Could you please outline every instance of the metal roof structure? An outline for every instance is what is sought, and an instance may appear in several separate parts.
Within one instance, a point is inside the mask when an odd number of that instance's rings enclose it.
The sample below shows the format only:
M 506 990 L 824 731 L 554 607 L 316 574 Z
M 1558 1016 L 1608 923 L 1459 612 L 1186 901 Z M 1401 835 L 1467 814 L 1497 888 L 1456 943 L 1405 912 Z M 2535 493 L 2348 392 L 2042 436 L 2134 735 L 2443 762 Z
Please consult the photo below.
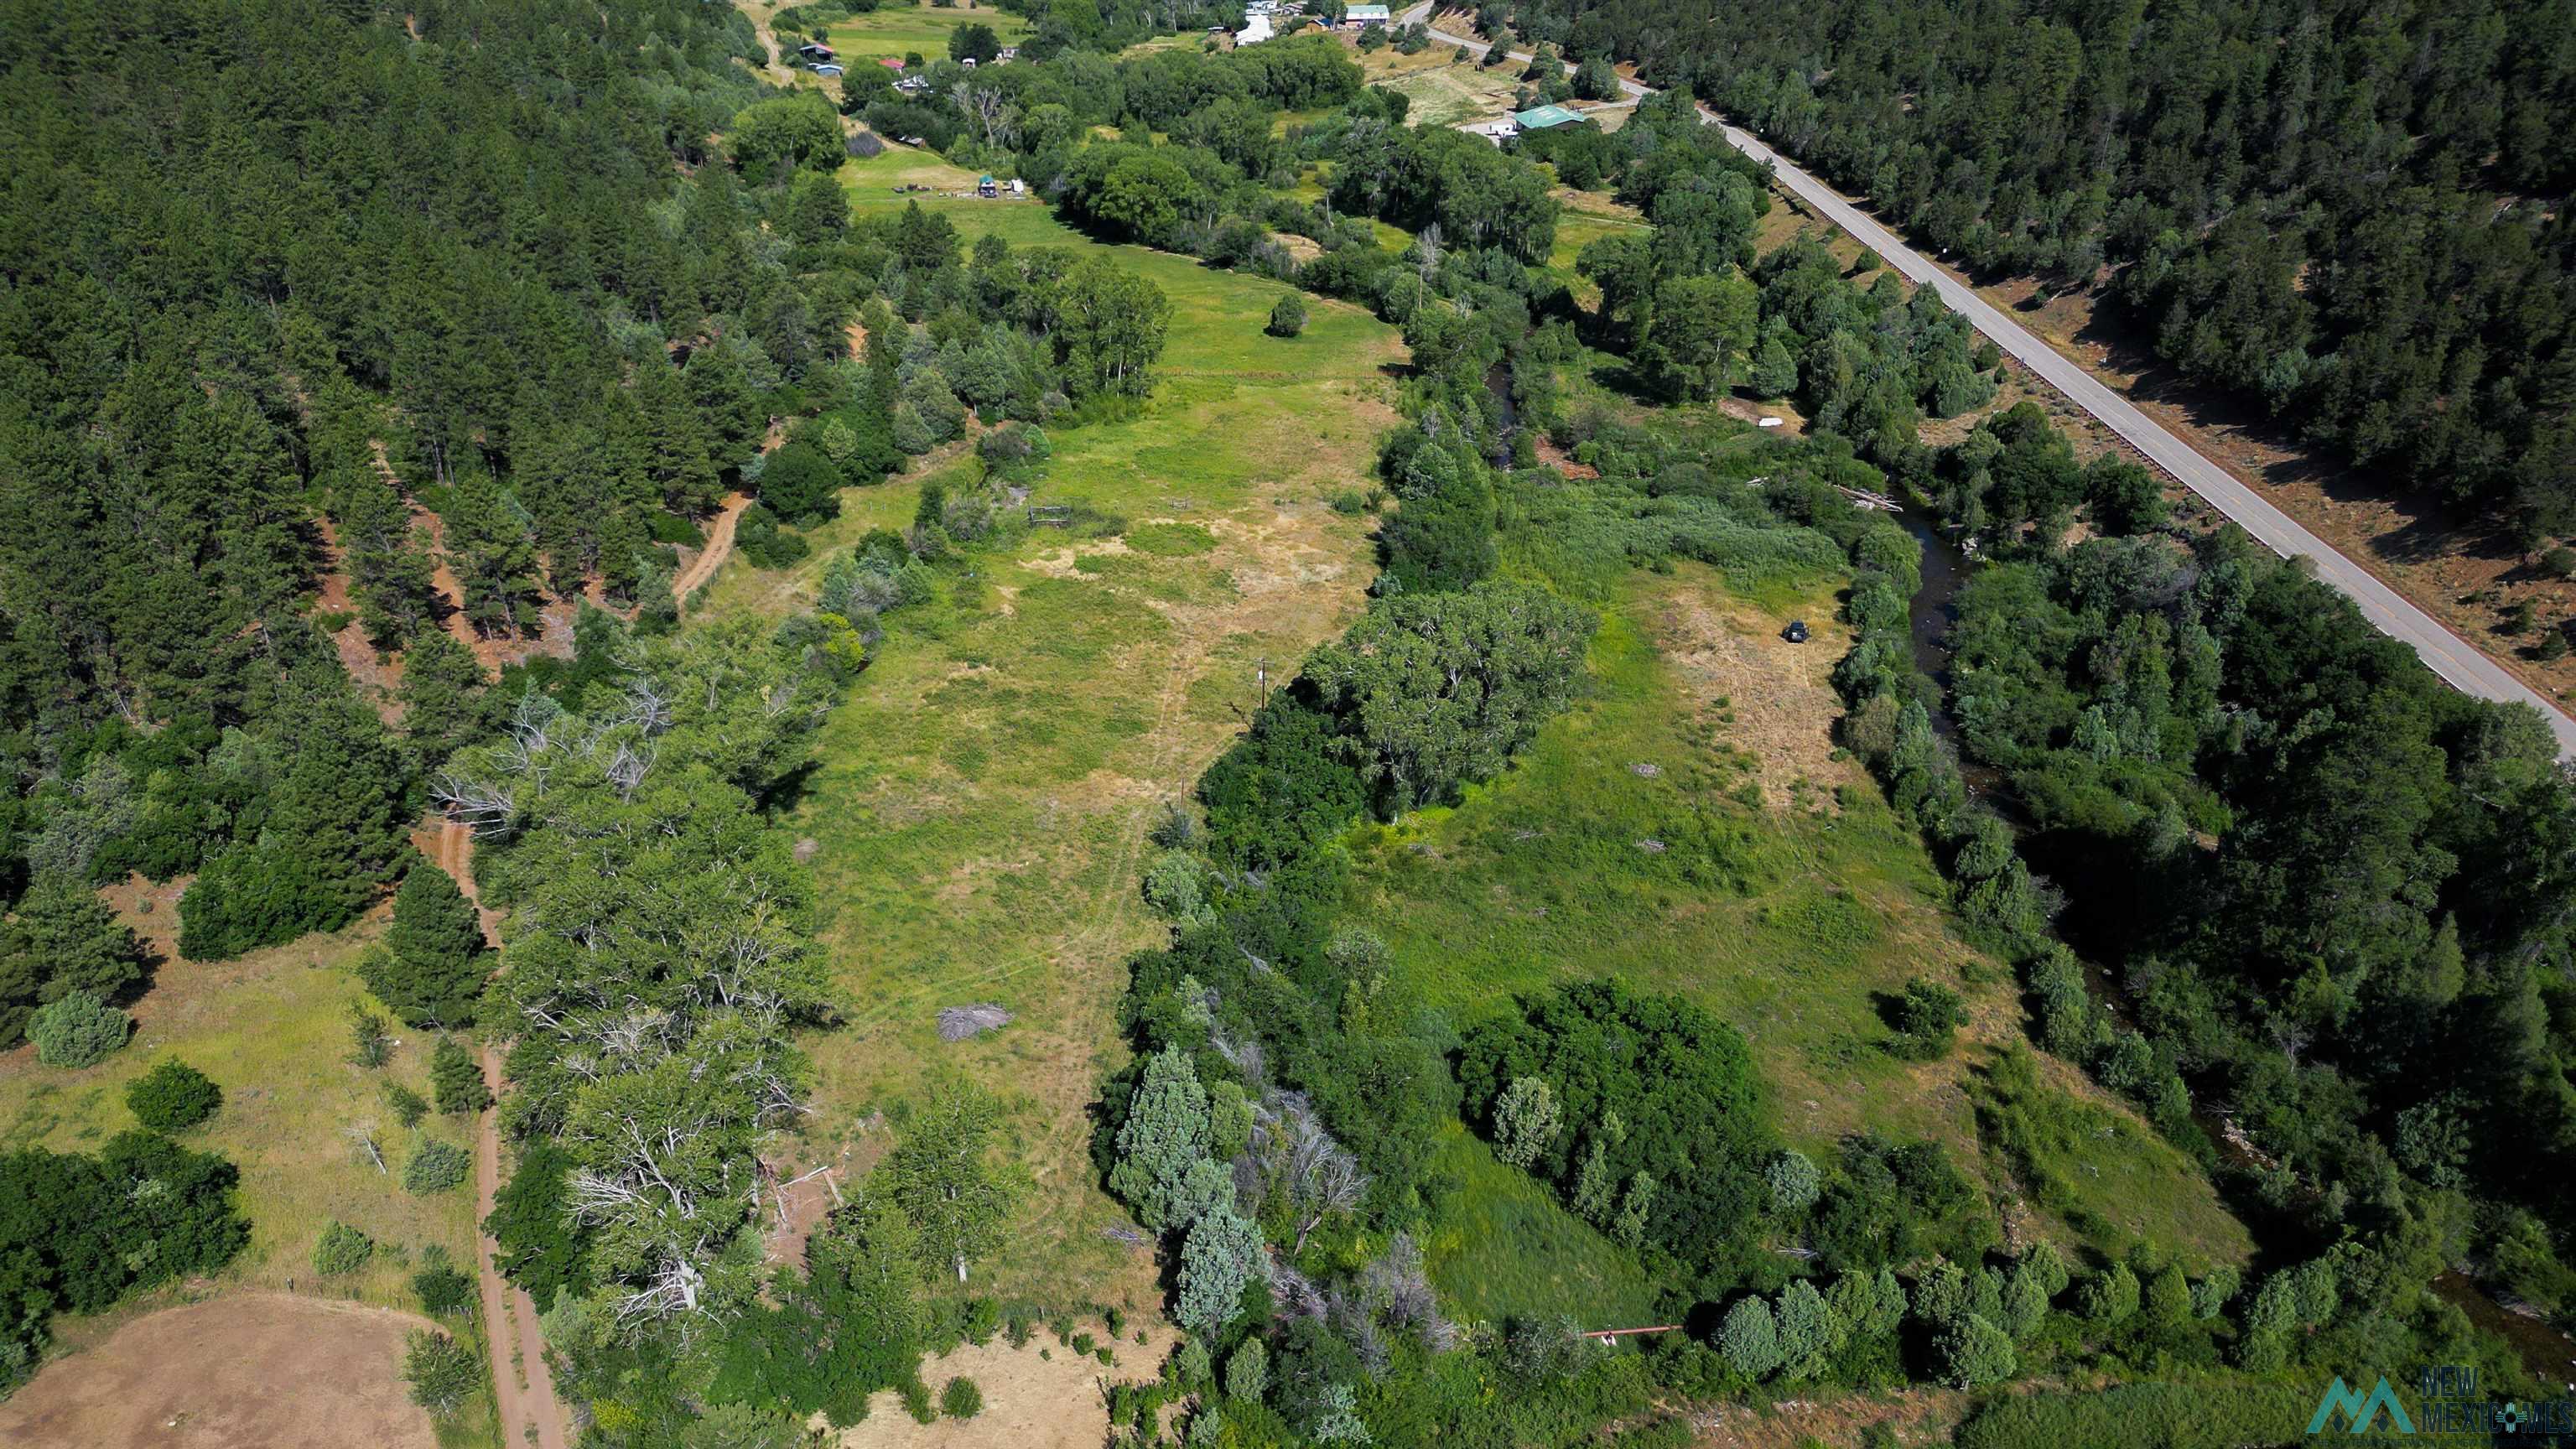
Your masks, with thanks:
M 1584 121 L 1585 117 L 1579 113 L 1561 106 L 1550 104 L 1515 113 L 1513 120 L 1523 130 L 1541 130 Z

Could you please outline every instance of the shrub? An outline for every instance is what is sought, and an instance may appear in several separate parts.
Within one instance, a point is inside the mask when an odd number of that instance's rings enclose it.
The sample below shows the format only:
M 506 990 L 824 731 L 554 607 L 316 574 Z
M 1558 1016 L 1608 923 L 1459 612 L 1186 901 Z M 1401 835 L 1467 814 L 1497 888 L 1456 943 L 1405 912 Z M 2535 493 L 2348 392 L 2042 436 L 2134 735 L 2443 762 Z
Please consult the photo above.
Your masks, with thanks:
M 975 1418 L 983 1409 L 983 1397 L 978 1386 L 969 1378 L 959 1376 L 950 1379 L 941 1394 L 940 1411 L 950 1418 L 963 1420 Z
M 2316 1404 L 2314 1387 L 2127 1384 L 2100 1391 L 1998 1395 L 1981 1404 L 1955 1436 L 1962 1449 L 2055 1449 L 2078 1444 L 2094 1449 L 2218 1449 L 2222 1446 L 2277 1441 L 2284 1436 L 2283 1426 L 2303 1421 Z
M 2542 570 L 2551 577 L 2562 581 L 2576 579 L 2576 549 L 2561 545 L 2550 549 L 2542 557 L 2540 563 Z
M 473 1301 L 475 1283 L 473 1278 L 444 1260 L 443 1250 L 438 1250 L 440 1260 L 422 1268 L 412 1275 L 411 1285 L 424 1310 L 432 1314 L 448 1314 L 466 1311 Z
M 1265 330 L 1271 337 L 1292 338 L 1300 334 L 1307 321 L 1307 313 L 1301 298 L 1294 292 L 1282 296 L 1274 306 Z
M 470 1169 L 471 1161 L 465 1150 L 453 1144 L 426 1138 L 414 1150 L 405 1167 L 404 1186 L 408 1192 L 425 1195 L 447 1191 L 463 1183 Z
M 417 1092 L 398 1082 L 387 1082 L 384 1087 L 384 1096 L 387 1104 L 401 1126 L 407 1129 L 415 1127 L 430 1110 L 430 1103 Z
M 1962 1002 L 1956 991 L 1917 976 L 1909 981 L 1894 1011 L 1894 1023 L 1901 1039 L 1896 1045 L 1897 1054 L 1921 1060 L 1936 1059 L 1950 1049 L 1957 1027 L 1966 1019 Z
M 313 1254 L 315 1272 L 326 1277 L 342 1276 L 362 1270 L 372 1256 L 376 1244 L 367 1235 L 344 1223 L 332 1220 L 318 1238 Z
M 142 1125 L 158 1132 L 175 1133 L 201 1124 L 219 1108 L 222 1100 L 221 1088 L 199 1071 L 177 1060 L 165 1060 L 127 1086 L 126 1101 Z
M 442 1036 L 433 1051 L 431 1075 L 436 1107 L 442 1113 L 472 1115 L 491 1105 L 492 1096 L 472 1053 L 454 1038 Z
M 111 1006 L 91 991 L 76 991 L 36 1010 L 29 1021 L 28 1037 L 36 1043 L 38 1059 L 48 1065 L 76 1069 L 95 1065 L 123 1044 L 131 1028 L 127 1013 Z
M 462 1406 L 479 1389 L 483 1371 L 479 1358 L 446 1334 L 423 1330 L 409 1335 L 404 1370 L 412 1401 L 436 1417 L 445 1418 Z

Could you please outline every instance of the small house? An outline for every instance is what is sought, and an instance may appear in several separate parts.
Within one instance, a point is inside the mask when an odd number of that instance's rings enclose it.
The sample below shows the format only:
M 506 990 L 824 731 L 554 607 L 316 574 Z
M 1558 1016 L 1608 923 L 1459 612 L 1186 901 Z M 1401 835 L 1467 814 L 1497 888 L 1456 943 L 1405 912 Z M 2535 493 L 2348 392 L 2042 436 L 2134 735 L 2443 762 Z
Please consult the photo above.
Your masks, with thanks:
M 998 50 L 996 58 L 997 62 L 1006 62 L 1016 60 L 1020 52 L 1018 46 L 1004 46 Z
M 1237 47 L 1264 42 L 1274 37 L 1272 21 L 1267 14 L 1255 14 L 1249 18 L 1244 28 L 1235 34 L 1235 43 Z
M 897 72 L 905 70 L 905 63 L 901 58 L 888 57 L 880 60 L 879 65 Z
M 1362 29 L 1371 24 L 1392 25 L 1391 8 L 1385 4 L 1361 4 L 1347 6 L 1343 23 L 1353 29 Z
M 1010 195 L 1016 198 L 1026 195 L 1026 185 L 1023 179 L 1015 177 L 1008 182 L 1008 188 Z
M 798 53 L 809 60 L 830 60 L 836 56 L 836 51 L 827 44 L 817 43 L 809 43 L 799 47 Z
M 996 180 L 993 176 L 987 174 L 980 177 L 978 183 L 978 195 L 987 198 L 992 198 L 998 196 L 998 186 Z

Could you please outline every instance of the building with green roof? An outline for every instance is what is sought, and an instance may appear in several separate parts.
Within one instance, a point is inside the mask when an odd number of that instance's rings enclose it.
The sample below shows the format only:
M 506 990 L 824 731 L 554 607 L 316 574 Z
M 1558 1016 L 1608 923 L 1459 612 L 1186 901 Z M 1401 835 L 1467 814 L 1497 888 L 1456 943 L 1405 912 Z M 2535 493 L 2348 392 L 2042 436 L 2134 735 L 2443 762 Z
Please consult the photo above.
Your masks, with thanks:
M 1579 113 L 1558 105 L 1548 104 L 1515 113 L 1513 121 L 1523 131 L 1543 130 L 1584 121 L 1585 117 Z

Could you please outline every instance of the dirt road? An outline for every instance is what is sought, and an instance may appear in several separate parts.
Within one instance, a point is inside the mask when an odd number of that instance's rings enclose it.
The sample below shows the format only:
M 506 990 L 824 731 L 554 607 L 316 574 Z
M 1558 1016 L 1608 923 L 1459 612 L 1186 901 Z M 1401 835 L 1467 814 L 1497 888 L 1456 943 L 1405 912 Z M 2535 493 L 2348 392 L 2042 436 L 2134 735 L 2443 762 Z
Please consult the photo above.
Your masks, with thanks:
M 2526 703 L 2538 711 L 2558 740 L 2561 759 L 2576 759 L 2576 721 L 2485 654 L 2397 593 L 2361 562 L 2332 548 L 2035 334 L 2028 331 L 1845 198 L 1752 135 L 1703 110 L 1702 121 L 1718 126 L 1735 149 L 1774 166 L 1775 180 L 1917 284 L 1934 287 L 1941 299 L 2022 364 L 2276 553 L 2310 558 L 2320 579 L 2349 596 L 2375 627 L 2410 646 L 2437 675 L 2464 693 L 2495 701 Z M 1491 47 L 1472 38 L 1434 29 L 1433 39 L 1481 54 Z M 1434 6 L 1424 2 L 1405 13 L 1402 22 L 1428 21 Z M 1623 78 L 1622 90 L 1641 99 L 1653 89 Z
M 674 599 L 685 604 L 690 594 L 710 580 L 732 553 L 739 518 L 752 501 L 748 495 L 738 492 L 727 496 L 719 512 L 708 526 L 704 547 L 673 580 Z
M 503 1440 L 512 1445 L 533 1444 L 539 1449 L 566 1449 L 570 1442 L 568 1420 L 545 1359 L 537 1308 L 528 1294 L 507 1282 L 494 1263 L 498 1244 L 479 1226 L 492 1212 L 501 1181 L 497 1106 L 485 1110 L 478 1120 L 475 1148 L 478 1237 L 478 1276 Z M 444 821 L 439 832 L 437 862 L 476 904 L 487 945 L 499 946 L 498 913 L 481 906 L 472 875 L 472 835 L 463 824 Z M 498 1048 L 487 1044 L 481 1051 L 481 1067 L 487 1085 L 497 1100 L 504 1082 Z

